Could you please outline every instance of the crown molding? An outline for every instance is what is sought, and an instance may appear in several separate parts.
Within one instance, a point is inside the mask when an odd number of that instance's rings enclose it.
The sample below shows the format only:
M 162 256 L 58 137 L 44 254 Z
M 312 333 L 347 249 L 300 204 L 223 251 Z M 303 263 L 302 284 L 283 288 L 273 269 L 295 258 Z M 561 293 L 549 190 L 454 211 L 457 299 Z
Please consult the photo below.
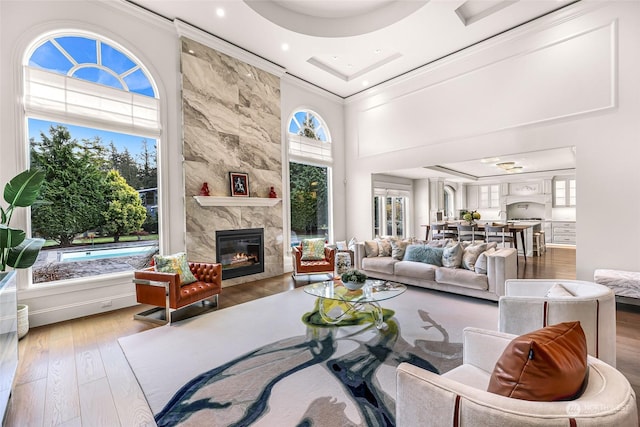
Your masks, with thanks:
M 399 85 L 452 63 L 463 60 L 482 51 L 525 36 L 552 28 L 585 15 L 596 9 L 606 6 L 608 2 L 598 2 L 576 0 L 576 2 L 556 11 L 520 25 L 448 55 L 421 66 L 402 75 L 398 76 L 367 89 L 345 97 L 345 105 L 364 100 L 381 94 L 394 86 Z
M 174 24 L 177 34 L 181 37 L 185 37 L 207 46 L 218 51 L 262 70 L 270 73 L 278 77 L 282 77 L 286 72 L 285 68 L 262 58 L 254 54 L 228 42 L 198 28 L 178 19 L 174 19 Z
M 339 103 L 340 105 L 344 105 L 344 98 L 329 91 L 306 81 L 294 75 L 286 73 L 281 76 L 281 80 L 287 83 L 313 93 L 329 100 L 333 102 Z

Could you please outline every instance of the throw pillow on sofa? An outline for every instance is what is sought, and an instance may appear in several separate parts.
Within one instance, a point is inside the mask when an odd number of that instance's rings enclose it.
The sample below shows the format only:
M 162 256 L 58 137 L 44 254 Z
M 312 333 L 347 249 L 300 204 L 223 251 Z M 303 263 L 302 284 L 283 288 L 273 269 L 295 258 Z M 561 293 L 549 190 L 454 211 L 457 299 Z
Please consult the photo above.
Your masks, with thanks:
M 487 263 L 488 261 L 487 256 L 491 255 L 492 253 L 496 252 L 496 248 L 492 247 L 491 247 L 479 255 L 474 267 L 475 272 L 479 274 L 487 274 Z
M 553 325 L 516 337 L 510 342 L 497 362 L 491 377 L 487 391 L 511 398 L 533 401 L 548 401 L 569 400 L 577 397 L 582 390 L 587 373 L 587 347 L 585 335 L 578 321 Z
M 462 262 L 463 246 L 458 242 L 452 242 L 444 248 L 442 256 L 442 266 L 450 268 L 459 268 Z
M 378 244 L 378 256 L 386 256 L 384 257 L 392 256 L 392 243 L 395 239 L 388 237 L 383 238 L 379 237 L 376 240 Z
M 480 254 L 486 251 L 486 243 L 481 243 L 467 246 L 463 251 L 462 260 L 462 267 L 468 270 L 474 271 L 475 265 Z
M 438 266 L 442 266 L 442 259 L 444 248 L 436 248 L 425 245 L 411 245 L 407 246 L 403 260 L 408 261 L 420 262 L 424 263 Z
M 368 240 L 364 242 L 365 253 L 366 257 L 377 257 L 379 254 L 379 246 L 376 240 Z
M 397 260 L 403 260 L 404 258 L 405 253 L 406 249 L 410 244 L 410 242 L 405 240 L 396 240 L 391 242 L 392 248 L 392 257 Z

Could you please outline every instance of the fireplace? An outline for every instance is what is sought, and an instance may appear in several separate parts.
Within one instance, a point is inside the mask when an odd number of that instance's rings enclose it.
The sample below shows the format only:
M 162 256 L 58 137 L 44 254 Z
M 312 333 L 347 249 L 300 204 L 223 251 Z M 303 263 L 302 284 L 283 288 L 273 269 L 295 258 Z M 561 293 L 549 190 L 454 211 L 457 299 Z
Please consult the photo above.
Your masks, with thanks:
M 227 230 L 216 231 L 216 262 L 222 265 L 222 280 L 264 272 L 264 229 L 260 228 L 253 229 Z

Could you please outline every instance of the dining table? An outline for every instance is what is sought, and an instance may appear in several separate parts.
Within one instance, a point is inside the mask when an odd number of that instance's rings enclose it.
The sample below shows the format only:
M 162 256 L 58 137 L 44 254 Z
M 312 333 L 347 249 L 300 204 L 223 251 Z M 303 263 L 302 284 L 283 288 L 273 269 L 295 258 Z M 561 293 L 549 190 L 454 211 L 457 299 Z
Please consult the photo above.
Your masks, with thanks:
M 515 249 L 518 250 L 517 236 L 520 236 L 524 258 L 524 262 L 526 263 L 526 248 L 525 231 L 534 226 L 533 224 L 523 223 L 503 223 L 491 222 L 490 225 L 504 225 L 507 232 L 512 234 Z M 465 225 L 469 223 L 466 221 L 443 221 L 441 222 L 436 222 L 433 224 L 446 224 L 448 229 L 457 231 L 457 225 Z M 425 239 L 429 240 L 431 224 L 423 225 L 421 226 L 426 227 L 426 235 Z M 486 223 L 475 222 L 479 231 L 484 231 Z

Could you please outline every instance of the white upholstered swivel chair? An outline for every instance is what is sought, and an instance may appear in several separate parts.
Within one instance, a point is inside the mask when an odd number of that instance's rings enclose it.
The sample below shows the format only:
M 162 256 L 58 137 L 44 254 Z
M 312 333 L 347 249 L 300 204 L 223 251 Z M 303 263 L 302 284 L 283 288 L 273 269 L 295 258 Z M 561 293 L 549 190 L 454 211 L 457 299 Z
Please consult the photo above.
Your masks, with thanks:
M 618 370 L 598 359 L 588 356 L 588 379 L 584 392 L 577 398 L 570 401 L 543 402 L 522 400 L 498 395 L 487 391 L 491 374 L 497 361 L 506 347 L 515 335 L 473 328 L 464 328 L 463 365 L 441 375 L 407 363 L 402 363 L 397 367 L 396 422 L 397 427 L 481 426 L 543 426 L 547 427 L 572 425 L 598 427 L 604 426 L 627 427 L 638 427 L 638 416 L 635 394 L 628 381 Z
M 580 321 L 586 337 L 588 353 L 615 367 L 616 363 L 616 312 L 615 295 L 608 287 L 587 281 L 569 280 L 512 279 L 505 282 L 505 295 L 499 299 L 499 331 L 520 335 L 536 330 L 545 326 L 575 320 Z M 574 296 L 544 297 L 554 284 L 560 284 Z

